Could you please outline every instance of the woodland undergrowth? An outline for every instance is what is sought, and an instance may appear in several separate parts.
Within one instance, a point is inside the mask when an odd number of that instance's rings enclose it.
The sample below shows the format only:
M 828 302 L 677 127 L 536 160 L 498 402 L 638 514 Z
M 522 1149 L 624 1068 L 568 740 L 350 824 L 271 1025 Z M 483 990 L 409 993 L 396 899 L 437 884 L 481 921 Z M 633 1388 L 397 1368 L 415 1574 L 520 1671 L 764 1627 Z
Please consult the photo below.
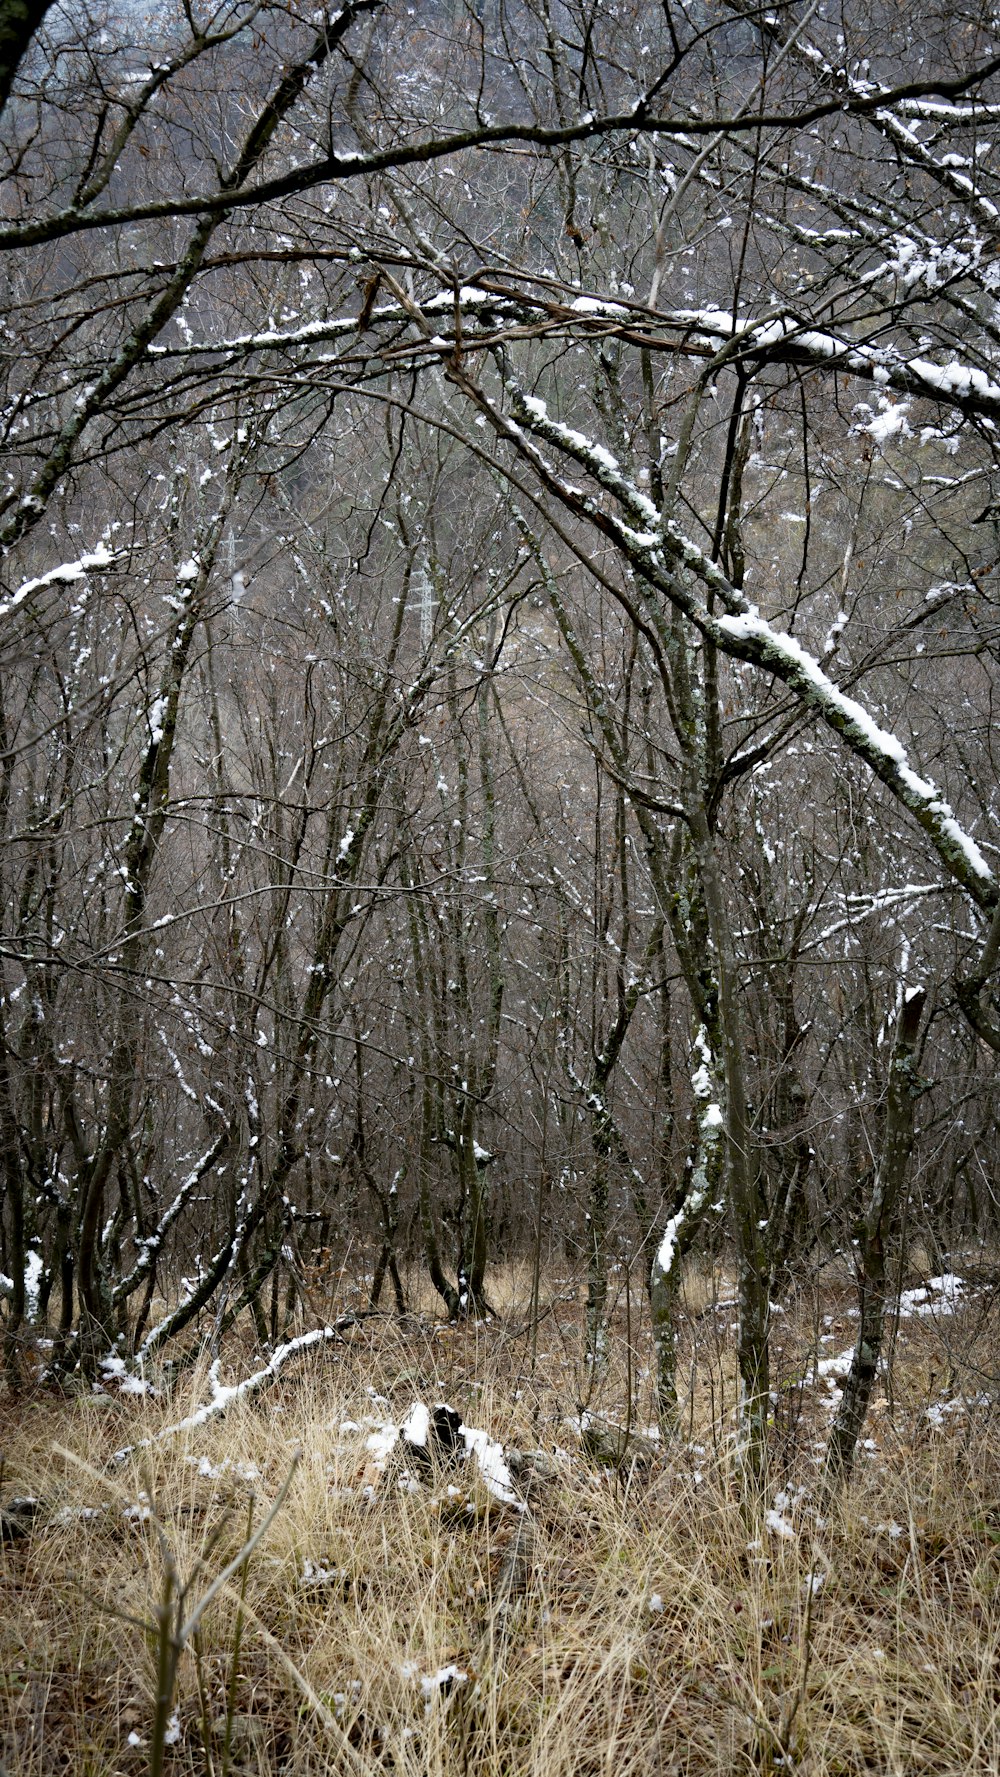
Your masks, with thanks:
M 516 1271 L 494 1294 L 497 1316 L 478 1326 L 441 1325 L 428 1302 L 406 1317 L 363 1320 L 342 1341 L 288 1363 L 276 1381 L 204 1424 L 157 1441 L 159 1433 L 211 1397 L 207 1358 L 186 1373 L 169 1398 L 115 1392 L 56 1394 L 46 1383 L 3 1401 L 1 1506 L 32 1496 L 38 1507 L 0 1546 L 0 1767 L 7 1776 L 272 1773 L 623 1777 L 628 1773 L 994 1773 L 1000 1766 L 1000 1441 L 997 1436 L 997 1353 L 991 1287 L 968 1288 L 951 1313 L 917 1315 L 898 1324 L 891 1370 L 873 1407 L 851 1487 L 824 1509 L 818 1491 L 835 1385 L 815 1368 L 853 1339 L 849 1285 L 830 1281 L 774 1319 L 777 1386 L 767 1496 L 748 1504 L 736 1487 L 729 1421 L 734 1399 L 733 1318 L 725 1276 L 698 1277 L 688 1290 L 680 1357 L 681 1429 L 669 1445 L 651 1436 L 651 1360 L 640 1292 L 616 1302 L 607 1371 L 595 1381 L 580 1368 L 581 1308 L 558 1277 L 548 1278 L 535 1331 L 526 1308 L 531 1283 Z M 441 1400 L 520 1457 L 517 1505 L 496 1497 L 475 1464 L 384 1458 L 385 1434 L 418 1403 Z M 625 1428 L 623 1464 L 606 1467 L 587 1450 L 581 1427 Z M 260 1359 L 235 1339 L 222 1351 L 221 1379 L 237 1383 Z

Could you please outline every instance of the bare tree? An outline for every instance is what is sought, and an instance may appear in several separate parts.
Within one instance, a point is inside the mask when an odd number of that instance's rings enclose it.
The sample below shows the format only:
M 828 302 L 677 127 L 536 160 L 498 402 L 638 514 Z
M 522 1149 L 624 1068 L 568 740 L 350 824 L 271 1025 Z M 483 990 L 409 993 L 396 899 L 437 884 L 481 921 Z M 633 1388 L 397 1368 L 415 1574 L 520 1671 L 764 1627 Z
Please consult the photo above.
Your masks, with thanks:
M 647 1265 L 669 1419 L 676 1268 L 723 1197 L 738 1274 L 746 1469 L 763 1474 L 770 1393 L 768 1303 L 808 1238 L 844 1222 L 852 1154 L 884 1089 L 869 1025 L 893 998 L 900 942 L 935 1008 L 931 1059 L 973 1044 L 992 1107 L 998 905 L 992 709 L 996 657 L 997 194 L 983 140 L 996 121 L 998 60 L 985 16 L 960 39 L 929 24 L 918 57 L 905 18 L 797 13 L 504 0 L 477 20 L 370 0 L 328 12 L 237 3 L 157 13 L 141 46 L 108 14 L 99 57 L 88 18 L 12 14 L 0 72 L 5 297 L 0 740 L 5 906 L 0 1064 L 8 1354 L 13 1366 L 35 1274 L 95 1363 L 105 1340 L 128 1334 L 148 1357 L 211 1312 L 214 1336 L 245 1310 L 265 1337 L 304 1276 L 300 1237 L 345 1176 L 364 1182 L 368 1105 L 386 1125 L 372 1205 L 382 1251 L 418 1212 L 431 1273 L 450 1311 L 485 1303 L 489 1220 L 520 1125 L 515 1084 L 535 1072 L 540 1173 L 587 1155 L 590 1348 L 596 1354 L 617 1205 L 623 1205 Z M 557 731 L 543 759 L 586 760 L 593 794 L 559 810 L 522 737 L 537 704 Z M 437 746 L 443 791 L 429 784 L 420 737 Z M 980 1135 L 955 1145 L 956 1178 L 983 1149 Z M 800 1012 L 804 969 L 818 985 L 810 1019 Z M 947 1116 L 929 1086 L 922 1119 Z

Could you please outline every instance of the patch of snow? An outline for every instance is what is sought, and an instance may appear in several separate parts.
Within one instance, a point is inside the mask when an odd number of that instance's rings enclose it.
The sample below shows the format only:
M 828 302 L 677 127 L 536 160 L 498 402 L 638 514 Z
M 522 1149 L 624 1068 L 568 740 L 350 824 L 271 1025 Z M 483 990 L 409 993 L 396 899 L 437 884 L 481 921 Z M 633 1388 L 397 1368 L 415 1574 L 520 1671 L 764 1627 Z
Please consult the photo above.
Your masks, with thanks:
M 406 1442 L 416 1447 L 426 1449 L 430 1430 L 430 1411 L 424 1403 L 416 1401 L 407 1415 L 401 1428 L 401 1435 Z
M 874 415 L 868 410 L 868 417 L 862 420 L 857 429 L 879 445 L 883 445 L 896 436 L 909 437 L 913 436 L 908 420 L 909 402 L 891 403 L 883 397 L 880 412 Z
M 207 1456 L 198 1457 L 190 1456 L 185 1459 L 188 1465 L 194 1467 L 201 1478 L 219 1479 L 231 1473 L 236 1479 L 249 1483 L 255 1482 L 261 1478 L 260 1471 L 256 1465 L 234 1461 L 226 1456 L 219 1464 L 213 1464 Z
M 107 568 L 120 558 L 109 551 L 102 543 L 95 550 L 73 562 L 61 564 L 42 575 L 22 583 L 6 602 L 0 603 L 0 617 L 6 616 L 35 592 L 52 585 L 73 583 L 83 578 L 89 572 Z
M 109 1509 L 106 1502 L 96 1507 L 62 1505 L 51 1521 L 54 1527 L 63 1528 L 69 1528 L 72 1524 L 80 1522 L 87 1522 L 99 1517 Z
M 615 318 L 620 318 L 628 314 L 628 310 L 624 305 L 600 300 L 585 296 L 578 296 L 570 305 L 573 311 L 582 314 L 589 314 Z
M 464 1447 L 458 1454 L 462 1462 L 474 1458 L 483 1484 L 492 1495 L 504 1503 L 522 1507 L 501 1445 L 483 1429 L 470 1426 L 462 1422 L 457 1428 Z M 366 1440 L 366 1446 L 379 1470 L 385 1469 L 390 1454 L 401 1439 L 412 1447 L 427 1449 L 431 1438 L 432 1416 L 426 1404 L 418 1401 L 410 1409 L 401 1427 L 386 1423 L 376 1426 Z M 415 1482 L 413 1490 L 419 1490 Z
M 350 1578 L 346 1569 L 326 1566 L 323 1562 L 315 1562 L 305 1557 L 298 1583 L 301 1588 L 313 1588 L 336 1584 L 341 1585 Z
M 836 1356 L 818 1361 L 814 1369 L 814 1378 L 834 1381 L 845 1377 L 849 1374 L 854 1357 L 854 1346 Z
M 957 824 L 952 811 L 930 780 L 920 777 L 909 765 L 905 748 L 895 735 L 879 726 L 862 705 L 839 689 L 795 636 L 773 628 L 753 605 L 746 612 L 720 616 L 715 623 L 725 637 L 759 644 L 764 663 L 775 669 L 785 668 L 779 675 L 804 690 L 806 696 L 827 719 L 836 718 L 834 725 L 846 732 L 872 767 L 894 775 L 903 788 L 903 801 L 930 821 L 943 843 L 942 850 L 961 854 L 968 869 L 985 885 L 993 886 L 993 875 L 976 841 Z
M 453 1688 L 465 1685 L 468 1681 L 468 1673 L 452 1663 L 438 1669 L 434 1674 L 421 1676 L 420 1681 L 421 1689 L 428 1707 L 441 1692 L 448 1694 Z
M 155 1389 L 142 1377 L 129 1371 L 124 1359 L 118 1353 L 110 1352 L 99 1361 L 100 1379 L 92 1384 L 93 1391 L 98 1394 L 108 1392 L 110 1386 L 116 1394 L 141 1396 L 146 1395 L 155 1396 Z
M 394 1424 L 386 1423 L 373 1430 L 366 1439 L 366 1447 L 372 1458 L 374 1465 L 381 1470 L 385 1467 L 389 1457 L 399 1439 L 399 1428 Z
M 481 1477 L 488 1491 L 495 1497 L 506 1503 L 520 1505 L 520 1501 L 513 1487 L 513 1480 L 501 1446 L 483 1430 L 468 1426 L 463 1423 L 459 1431 L 465 1442 L 467 1453 L 475 1455 Z
M 679 1213 L 668 1220 L 655 1260 L 656 1267 L 663 1277 L 669 1276 L 672 1266 L 680 1217 Z
M 900 1292 L 898 1312 L 900 1318 L 924 1317 L 953 1313 L 966 1287 L 964 1280 L 954 1274 L 943 1274 L 929 1280 L 927 1285 Z
M 756 321 L 716 308 L 677 311 L 670 317 L 676 324 L 697 328 L 712 338 L 738 339 L 748 353 L 785 358 L 790 352 L 819 364 L 836 362 L 851 373 L 911 394 L 920 393 L 957 404 L 973 403 L 982 411 L 1000 410 L 1000 386 L 977 368 L 952 360 L 940 366 L 924 358 L 901 359 L 880 348 L 861 345 L 815 330 L 802 327 L 795 317 L 785 314 Z

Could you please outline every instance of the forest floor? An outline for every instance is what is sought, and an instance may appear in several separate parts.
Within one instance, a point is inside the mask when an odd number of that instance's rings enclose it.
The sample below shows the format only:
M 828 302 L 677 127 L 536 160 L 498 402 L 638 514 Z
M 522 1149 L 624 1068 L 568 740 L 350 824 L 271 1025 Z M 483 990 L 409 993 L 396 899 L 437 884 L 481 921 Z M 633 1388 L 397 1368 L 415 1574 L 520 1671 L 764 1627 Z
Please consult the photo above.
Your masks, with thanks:
M 828 1280 L 774 1321 L 776 1404 L 769 1492 L 754 1510 L 741 1503 L 731 1456 L 733 1308 L 725 1277 L 698 1277 L 689 1289 L 681 1352 L 682 1428 L 666 1449 L 651 1437 L 650 1355 L 640 1292 L 616 1300 L 607 1373 L 588 1390 L 580 1364 L 580 1292 L 554 1275 L 543 1279 L 541 1317 L 533 1334 L 526 1272 L 495 1285 L 496 1317 L 472 1327 L 441 1325 L 428 1298 L 409 1316 L 363 1319 L 340 1340 L 293 1355 L 274 1379 L 185 1430 L 167 1430 L 262 1366 L 249 1347 L 227 1346 L 214 1382 L 206 1362 L 187 1372 L 169 1397 L 124 1393 L 111 1367 L 102 1391 L 57 1396 L 45 1384 L 0 1400 L 0 1505 L 8 1508 L 0 1554 L 0 1770 L 8 1777 L 133 1777 L 161 1768 L 167 1774 L 410 1777 L 623 1777 L 636 1773 L 982 1773 L 1000 1770 L 1000 1343 L 995 1326 L 998 1290 L 982 1273 L 906 1296 L 895 1330 L 891 1384 L 875 1400 L 851 1487 L 824 1513 L 817 1502 L 822 1450 L 836 1395 L 837 1360 L 854 1339 L 850 1285 Z M 581 1410 L 641 1434 L 625 1467 L 605 1467 L 581 1438 Z M 455 1458 L 430 1459 L 421 1410 L 443 1400 L 483 1437 L 459 1436 Z M 198 1615 L 198 1605 L 288 1484 L 267 1531 Z M 162 1623 L 185 1631 L 174 1675 Z M 158 1660 L 169 1692 L 156 1730 Z M 21 1531 L 16 1496 L 40 1503 Z M 331 1317 L 351 1295 L 343 1279 Z M 404 1420 L 416 1449 L 395 1438 Z

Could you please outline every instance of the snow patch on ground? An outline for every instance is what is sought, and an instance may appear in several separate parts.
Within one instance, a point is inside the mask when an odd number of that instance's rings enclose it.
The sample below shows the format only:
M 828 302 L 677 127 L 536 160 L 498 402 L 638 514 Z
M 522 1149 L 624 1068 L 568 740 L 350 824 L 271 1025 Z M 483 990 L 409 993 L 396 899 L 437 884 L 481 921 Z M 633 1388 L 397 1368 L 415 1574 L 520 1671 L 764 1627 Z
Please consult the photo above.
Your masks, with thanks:
M 345 1568 L 329 1567 L 324 1562 L 315 1562 L 305 1557 L 298 1583 L 300 1588 L 305 1589 L 324 1587 L 330 1585 L 343 1585 L 349 1581 L 350 1576 Z
M 152 1385 L 140 1376 L 130 1372 L 123 1358 L 118 1353 L 110 1352 L 97 1364 L 101 1376 L 92 1385 L 93 1392 L 97 1394 L 113 1393 L 121 1395 L 154 1396 L 156 1392 Z
M 924 1317 L 955 1312 L 960 1298 L 967 1288 L 964 1281 L 955 1274 L 945 1273 L 930 1279 L 927 1285 L 904 1291 L 900 1294 L 898 1312 L 900 1318 Z
M 451 1453 L 462 1463 L 473 1458 L 480 1478 L 491 1495 L 506 1504 L 521 1505 L 502 1446 L 483 1429 L 459 1422 L 456 1433 L 463 1447 Z M 409 1410 L 401 1425 L 386 1422 L 375 1425 L 366 1438 L 366 1446 L 374 1465 L 380 1472 L 384 1470 L 392 1453 L 401 1442 L 417 1450 L 431 1450 L 433 1415 L 427 1404 L 417 1401 Z
M 416 1401 L 407 1415 L 400 1430 L 400 1435 L 407 1443 L 420 1448 L 427 1448 L 430 1426 L 430 1411 L 424 1403 Z
M 211 1479 L 219 1479 L 229 1476 L 249 1484 L 256 1483 L 261 1477 L 261 1472 L 255 1464 L 237 1462 L 227 1457 L 217 1464 L 213 1464 L 207 1456 L 198 1457 L 190 1456 L 185 1459 L 188 1465 L 195 1468 L 199 1476 Z
M 896 1311 L 899 1319 L 918 1318 L 951 1314 L 955 1312 L 968 1287 L 962 1278 L 952 1273 L 946 1273 L 930 1278 L 926 1285 L 915 1287 L 901 1292 Z M 832 1357 L 817 1360 L 813 1366 L 812 1381 L 826 1381 L 834 1390 L 838 1381 L 848 1377 L 856 1351 L 853 1346 Z M 891 1311 L 891 1306 L 887 1311 L 887 1319 Z

